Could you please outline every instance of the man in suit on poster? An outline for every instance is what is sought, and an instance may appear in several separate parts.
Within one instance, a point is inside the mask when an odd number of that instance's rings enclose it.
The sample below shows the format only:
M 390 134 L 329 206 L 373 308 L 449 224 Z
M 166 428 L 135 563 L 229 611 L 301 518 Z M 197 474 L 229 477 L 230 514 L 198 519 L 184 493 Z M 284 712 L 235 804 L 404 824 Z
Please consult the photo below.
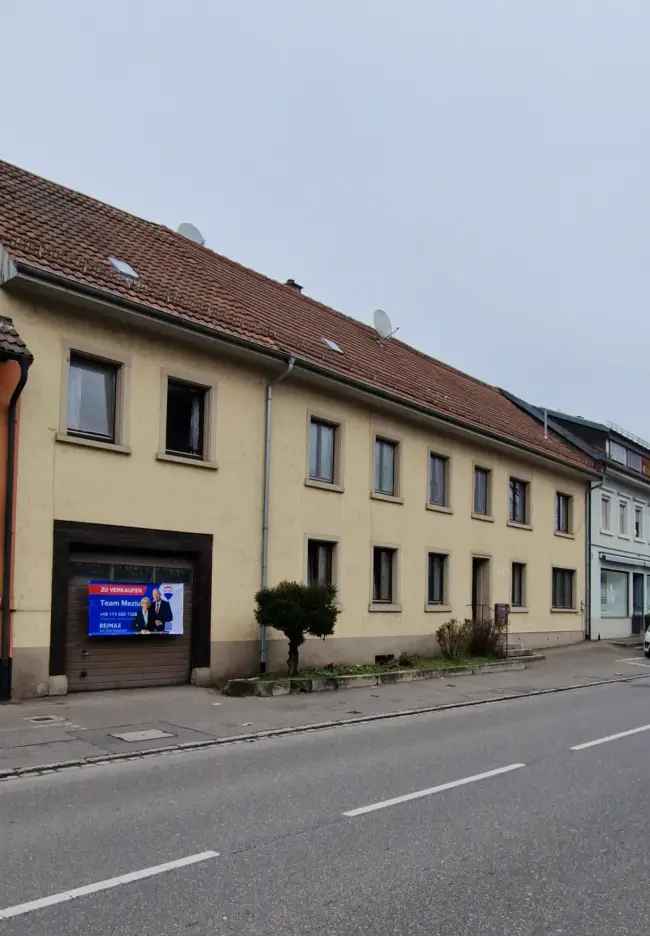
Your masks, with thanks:
M 165 632 L 165 625 L 171 622 L 173 618 L 173 614 L 169 602 L 163 599 L 158 588 L 154 588 L 152 592 L 152 601 L 151 614 L 153 621 L 153 625 L 152 629 L 156 632 Z

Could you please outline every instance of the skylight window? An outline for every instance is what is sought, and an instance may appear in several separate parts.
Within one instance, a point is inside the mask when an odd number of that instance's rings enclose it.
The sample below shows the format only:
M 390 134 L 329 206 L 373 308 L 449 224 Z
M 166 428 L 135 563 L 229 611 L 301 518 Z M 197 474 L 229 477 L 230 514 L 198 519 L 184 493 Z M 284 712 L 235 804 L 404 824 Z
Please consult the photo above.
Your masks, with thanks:
M 322 338 L 323 343 L 331 350 L 342 354 L 343 352 L 340 346 L 333 340 L 326 338 Z
M 138 279 L 138 273 L 125 261 L 110 255 L 109 259 L 110 263 L 117 272 L 126 277 L 133 280 Z

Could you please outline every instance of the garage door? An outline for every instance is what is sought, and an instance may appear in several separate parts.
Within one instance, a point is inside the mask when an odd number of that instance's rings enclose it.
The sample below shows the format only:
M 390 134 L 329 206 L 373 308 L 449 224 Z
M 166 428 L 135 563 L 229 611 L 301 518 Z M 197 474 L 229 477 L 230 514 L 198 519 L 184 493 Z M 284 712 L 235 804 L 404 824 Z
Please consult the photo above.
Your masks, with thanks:
M 69 691 L 78 691 L 175 685 L 189 683 L 191 664 L 192 589 L 193 570 L 191 561 L 174 558 L 174 562 L 154 557 L 128 559 L 122 555 L 119 559 L 94 556 L 74 556 L 70 568 L 71 575 L 68 581 L 68 611 L 66 625 L 65 657 Z M 88 584 L 93 578 L 119 582 L 182 582 L 184 586 L 183 636 L 157 638 L 143 636 L 99 638 L 88 638 Z

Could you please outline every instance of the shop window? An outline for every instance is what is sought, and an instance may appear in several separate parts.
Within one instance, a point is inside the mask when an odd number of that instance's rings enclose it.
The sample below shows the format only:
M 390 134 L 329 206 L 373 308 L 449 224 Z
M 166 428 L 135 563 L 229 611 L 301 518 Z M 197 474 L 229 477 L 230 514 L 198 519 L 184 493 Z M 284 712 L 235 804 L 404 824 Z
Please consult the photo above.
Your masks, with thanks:
M 601 617 L 625 618 L 629 616 L 629 588 L 628 573 L 615 570 L 601 569 Z

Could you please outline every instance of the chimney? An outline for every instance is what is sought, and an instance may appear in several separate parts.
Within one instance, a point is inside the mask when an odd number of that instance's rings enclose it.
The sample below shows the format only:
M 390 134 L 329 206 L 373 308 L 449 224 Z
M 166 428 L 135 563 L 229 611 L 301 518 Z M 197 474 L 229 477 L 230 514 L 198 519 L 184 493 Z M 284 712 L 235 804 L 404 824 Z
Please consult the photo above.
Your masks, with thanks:
M 302 285 L 296 282 L 293 278 L 286 279 L 285 285 L 286 285 L 300 293 L 302 290 Z

